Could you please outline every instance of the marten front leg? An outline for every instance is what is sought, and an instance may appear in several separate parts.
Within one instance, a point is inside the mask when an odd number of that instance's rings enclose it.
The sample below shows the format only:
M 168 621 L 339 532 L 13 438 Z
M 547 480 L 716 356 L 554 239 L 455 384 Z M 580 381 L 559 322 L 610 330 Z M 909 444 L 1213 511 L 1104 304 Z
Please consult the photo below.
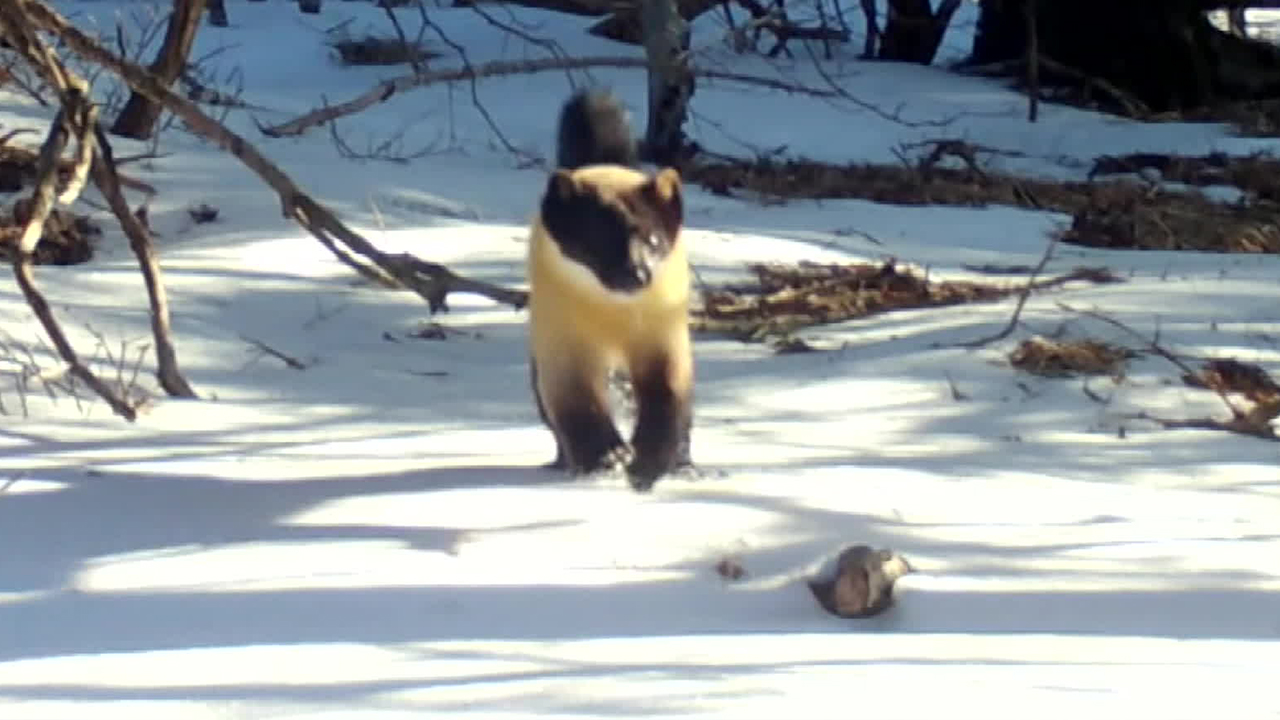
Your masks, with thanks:
M 557 438 L 557 458 L 553 465 L 559 464 L 575 474 L 587 474 L 599 471 L 621 470 L 632 461 L 633 453 L 618 431 L 609 411 L 603 373 L 590 362 L 565 366 L 555 365 L 534 368 L 535 389 L 541 414 Z
M 692 421 L 692 368 L 687 340 L 663 352 L 638 359 L 632 363 L 632 383 L 637 405 L 637 419 L 632 441 L 635 457 L 628 470 L 630 484 L 638 491 L 648 491 L 661 476 L 680 467 L 691 465 L 690 440 Z

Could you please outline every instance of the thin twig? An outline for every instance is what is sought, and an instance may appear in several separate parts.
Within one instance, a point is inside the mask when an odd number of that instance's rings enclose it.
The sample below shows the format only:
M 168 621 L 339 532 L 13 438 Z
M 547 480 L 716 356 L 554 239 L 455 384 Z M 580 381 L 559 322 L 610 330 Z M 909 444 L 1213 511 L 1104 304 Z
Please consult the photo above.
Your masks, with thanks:
M 1108 324 L 1142 341 L 1151 351 L 1165 359 L 1177 367 L 1186 375 L 1195 376 L 1195 371 L 1173 353 L 1169 351 L 1160 344 L 1157 339 L 1151 339 L 1124 323 L 1114 318 L 1095 311 L 1075 308 L 1063 302 L 1056 302 L 1057 306 L 1065 311 L 1091 318 Z M 1235 418 L 1243 418 L 1246 414 L 1234 404 L 1222 388 L 1212 384 L 1213 389 Z
M 902 114 L 904 106 L 900 105 L 892 111 L 887 110 L 880 106 L 852 95 L 831 76 L 811 46 L 807 43 L 802 45 L 810 58 L 813 68 L 828 86 L 834 95 L 876 116 L 902 126 L 911 128 L 930 127 L 943 127 L 954 123 L 961 115 L 955 115 L 938 120 L 930 120 L 914 121 L 903 119 Z
M 1027 300 L 1032 291 L 1036 286 L 1036 278 L 1041 273 L 1048 262 L 1061 237 L 1061 233 L 1054 233 L 1046 247 L 1041 259 L 1032 270 L 1024 287 L 1020 293 L 1014 310 L 1008 322 L 1004 328 L 995 334 L 967 342 L 957 343 L 958 347 L 974 348 L 1007 338 L 1016 328 L 1020 320 L 1020 316 Z
M 498 29 L 515 36 L 528 43 L 542 48 L 547 51 L 550 56 L 557 58 L 568 58 L 568 54 L 559 43 L 554 40 L 538 37 L 512 24 L 504 22 L 492 16 L 479 3 L 471 3 L 469 7 L 473 12 L 481 17 L 485 22 Z M 572 76 L 567 74 L 568 79 L 572 84 Z
M 481 115 L 490 129 L 507 151 L 518 158 L 524 163 L 536 163 L 539 159 L 529 153 L 518 148 L 510 142 L 479 97 L 478 84 L 476 75 L 473 70 L 468 77 L 470 93 L 473 106 Z M 430 19 L 424 4 L 419 3 L 418 8 L 424 26 L 428 27 L 447 45 L 457 54 L 463 64 L 464 69 L 471 70 L 472 66 L 465 48 L 460 44 L 452 40 L 439 25 Z
M 423 69 L 421 63 L 420 54 L 416 45 L 410 45 L 395 13 L 391 3 L 387 2 L 379 3 L 391 22 L 412 69 L 415 74 L 421 73 Z
M 264 354 L 268 355 L 277 359 L 284 363 L 289 368 L 297 370 L 307 370 L 311 365 L 311 363 L 304 362 L 273 348 L 262 341 L 240 334 L 240 338 L 245 342 L 251 345 Z

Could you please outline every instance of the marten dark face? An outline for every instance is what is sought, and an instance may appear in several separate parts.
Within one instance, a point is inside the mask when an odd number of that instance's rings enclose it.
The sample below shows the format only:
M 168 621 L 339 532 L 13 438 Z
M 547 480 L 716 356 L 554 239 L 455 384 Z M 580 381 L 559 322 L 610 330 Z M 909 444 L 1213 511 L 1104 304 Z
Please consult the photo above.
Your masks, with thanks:
M 673 171 L 665 171 L 647 179 L 634 171 L 623 170 L 632 180 L 629 187 L 620 188 L 592 181 L 601 172 L 558 170 L 550 178 L 541 206 L 541 221 L 564 256 L 589 270 L 606 290 L 633 294 L 647 287 L 677 241 L 682 218 L 679 178 Z

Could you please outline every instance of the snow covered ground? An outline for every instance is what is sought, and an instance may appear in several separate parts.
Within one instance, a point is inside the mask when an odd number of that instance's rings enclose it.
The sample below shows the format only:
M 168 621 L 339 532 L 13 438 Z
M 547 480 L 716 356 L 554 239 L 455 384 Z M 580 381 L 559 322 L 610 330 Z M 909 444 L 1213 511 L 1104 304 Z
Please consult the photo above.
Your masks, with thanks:
M 1276 444 L 1208 431 L 1171 431 L 1123 418 L 1139 409 L 1167 417 L 1223 417 L 1218 399 L 1177 382 L 1177 370 L 1157 357 L 1138 360 L 1123 383 L 1088 381 L 1110 404 L 1089 400 L 1079 380 L 1044 380 L 1015 372 L 1003 358 L 1027 332 L 975 351 L 946 346 L 1003 327 L 1013 302 L 894 313 L 801 333 L 828 352 L 777 356 L 763 346 L 699 337 L 695 456 L 712 477 L 664 480 L 647 496 L 616 481 L 570 480 L 537 468 L 553 451 L 527 391 L 524 314 L 466 295 L 435 319 L 414 295 L 371 290 L 279 211 L 277 199 L 233 159 L 175 127 L 162 136 L 163 157 L 127 168 L 162 191 L 150 206 L 170 291 L 179 356 L 202 401 L 166 400 L 145 373 L 140 382 L 158 398 L 134 425 L 116 419 L 100 401 L 28 394 L 26 417 L 4 366 L 0 428 L 0 718 L 359 718 L 480 717 L 1183 718 L 1280 716 L 1273 678 L 1280 656 L 1280 469 Z M 404 132 L 404 151 L 434 150 L 405 164 L 340 159 L 326 130 L 270 141 L 253 129 L 353 95 L 405 68 L 337 68 L 324 44 L 326 28 L 387 32 L 386 16 L 371 4 L 328 2 L 320 16 L 300 15 L 290 2 L 228 2 L 232 28 L 203 27 L 194 53 L 221 77 L 238 70 L 252 113 L 232 112 L 227 121 L 383 249 L 404 249 L 489 281 L 522 284 L 523 227 L 546 177 L 502 149 L 463 85 L 420 88 L 337 124 L 357 150 Z M 1143 150 L 1246 153 L 1275 146 L 1213 125 L 1147 125 L 1053 105 L 1028 125 L 1024 100 L 998 83 L 930 68 L 859 62 L 851 54 L 823 65 L 850 93 L 916 124 L 895 122 L 843 100 L 813 99 L 719 81 L 699 82 L 691 131 L 704 146 L 741 155 L 774 148 L 822 159 L 890 161 L 898 144 L 953 136 L 1027 155 L 992 162 L 1020 172 L 1079 177 L 1096 154 Z M 1001 208 L 899 207 L 847 200 L 760 206 L 687 188 L 688 239 L 697 271 L 708 281 L 741 274 L 743 261 L 874 260 L 890 254 L 942 277 L 964 277 L 966 263 L 1034 263 L 1065 216 Z M 1058 309 L 1056 301 L 1105 312 L 1187 353 L 1278 365 L 1280 257 L 1103 251 L 1062 246 L 1047 271 L 1103 264 L 1130 281 L 1032 296 L 1023 319 L 1032 331 L 1088 334 L 1133 345 L 1132 337 Z M 135 352 L 149 339 L 143 289 L 122 235 L 110 228 L 91 264 L 37 270 L 55 309 L 86 353 L 99 337 Z M 809 567 L 853 541 L 896 548 L 915 565 L 893 611 L 868 621 L 844 621 L 822 613 L 800 580 Z M 482 80 L 476 91 L 507 139 L 522 150 L 550 157 L 556 111 L 572 85 L 563 72 Z M 824 84 L 805 53 L 775 62 L 729 52 L 713 13 L 695 27 L 700 63 L 815 86 Z M 471 59 L 545 57 L 546 50 L 496 30 L 469 9 L 429 8 L 430 15 Z M 638 55 L 638 51 L 583 34 L 589 19 L 497 7 L 493 14 L 576 55 Z M 39 351 L 40 331 L 12 283 L 0 283 L 0 341 Z M 148 4 L 65 0 L 57 7 L 106 33 Z M 8 90 L 0 94 L 0 130 L 44 126 L 51 112 Z M 589 79 L 613 87 L 643 121 L 644 76 L 636 70 L 595 70 Z M 964 55 L 976 13 L 967 5 L 945 42 L 948 59 Z M 314 364 L 300 372 L 252 351 L 247 337 Z M 726 584 L 712 568 L 723 556 L 739 557 L 749 578 Z M 458 332 L 439 342 L 410 337 L 430 319 Z M 202 202 L 220 209 L 219 222 L 195 226 L 186 209 Z M 398 11 L 409 33 L 418 31 L 415 11 Z M 117 140 L 118 156 L 146 148 Z

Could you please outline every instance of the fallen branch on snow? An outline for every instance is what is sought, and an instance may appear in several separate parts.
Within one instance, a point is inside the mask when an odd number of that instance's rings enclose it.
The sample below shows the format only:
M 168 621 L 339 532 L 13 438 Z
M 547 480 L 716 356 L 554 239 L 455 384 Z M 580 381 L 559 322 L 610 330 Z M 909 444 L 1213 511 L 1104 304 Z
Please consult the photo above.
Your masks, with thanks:
M 1271 423 L 1280 413 L 1280 394 L 1270 392 L 1268 397 L 1253 397 L 1255 405 L 1247 410 L 1240 408 L 1226 393 L 1236 389 L 1221 379 L 1233 361 L 1210 361 L 1204 372 L 1211 379 L 1200 386 L 1215 392 L 1233 416 L 1228 420 L 1222 421 L 1211 418 L 1167 419 L 1154 416 L 1144 411 L 1125 417 L 1154 422 L 1167 429 L 1214 429 L 1274 441 L 1280 441 Z M 1119 320 L 1095 311 L 1078 309 L 1059 301 L 1058 306 L 1063 310 L 1095 319 L 1121 330 L 1143 341 L 1151 351 L 1167 360 L 1184 372 L 1183 379 L 1203 377 L 1173 353 L 1162 346 L 1157 339 L 1148 338 Z M 1267 378 L 1272 389 L 1276 385 Z

